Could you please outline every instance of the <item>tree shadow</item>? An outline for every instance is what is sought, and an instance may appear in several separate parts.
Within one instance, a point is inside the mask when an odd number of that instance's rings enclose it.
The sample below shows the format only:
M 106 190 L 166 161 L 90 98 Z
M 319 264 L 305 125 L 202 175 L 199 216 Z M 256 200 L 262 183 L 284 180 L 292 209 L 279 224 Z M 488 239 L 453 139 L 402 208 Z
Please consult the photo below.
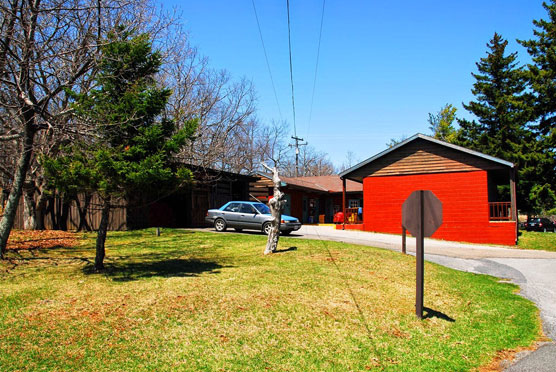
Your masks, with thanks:
M 277 253 L 282 253 L 290 251 L 296 251 L 298 248 L 294 246 L 292 247 L 291 247 L 284 249 L 277 249 L 275 252 L 274 250 L 275 255 Z
M 423 309 L 425 313 L 426 312 L 422 319 L 425 319 L 434 317 L 451 322 L 455 322 L 455 319 L 454 319 L 447 315 L 441 312 L 437 311 L 434 310 L 427 307 L 424 307 Z
M 165 278 L 174 277 L 193 277 L 205 272 L 212 273 L 219 273 L 223 266 L 215 262 L 196 259 L 163 259 L 161 260 L 153 260 L 137 262 L 118 262 L 106 264 L 105 269 L 101 273 L 115 281 L 120 282 L 125 282 L 154 277 L 161 277 Z M 85 274 L 98 274 L 93 265 L 88 265 L 82 269 Z
M 92 263 L 86 255 L 87 250 L 81 247 L 74 248 L 63 245 L 58 245 L 54 246 L 44 247 L 20 248 L 14 249 L 12 248 L 7 250 L 4 259 L 12 265 L 11 270 L 21 265 L 30 264 L 39 264 L 43 263 L 51 265 L 57 265 L 66 262 L 76 261 L 88 263 Z

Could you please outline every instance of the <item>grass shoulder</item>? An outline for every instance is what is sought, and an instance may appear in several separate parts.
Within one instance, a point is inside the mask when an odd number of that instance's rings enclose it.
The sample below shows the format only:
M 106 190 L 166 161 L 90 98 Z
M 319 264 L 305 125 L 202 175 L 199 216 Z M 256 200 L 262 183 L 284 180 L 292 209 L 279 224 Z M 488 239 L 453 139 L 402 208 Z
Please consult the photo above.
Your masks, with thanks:
M 518 241 L 518 248 L 521 249 L 542 250 L 556 252 L 556 233 L 548 232 L 521 231 L 520 231 L 520 235 Z
M 106 271 L 100 274 L 90 271 L 94 254 L 94 234 L 88 234 L 74 247 L 54 247 L 44 250 L 8 252 L 8 260 L 2 263 L 0 295 L 0 331 L 4 353 L 0 353 L 0 364 L 3 371 L 50 369 L 85 371 L 114 370 L 212 371 L 217 370 L 292 370 L 315 371 L 373 370 L 401 371 L 470 370 L 489 363 L 500 350 L 529 346 L 540 335 L 538 313 L 532 303 L 516 294 L 517 286 L 498 283 L 497 278 L 460 272 L 426 262 L 425 293 L 426 318 L 422 322 L 414 316 L 415 264 L 413 257 L 374 248 L 340 243 L 282 238 L 277 254 L 263 257 L 266 236 L 251 234 L 220 234 L 165 229 L 158 238 L 152 230 L 108 233 Z

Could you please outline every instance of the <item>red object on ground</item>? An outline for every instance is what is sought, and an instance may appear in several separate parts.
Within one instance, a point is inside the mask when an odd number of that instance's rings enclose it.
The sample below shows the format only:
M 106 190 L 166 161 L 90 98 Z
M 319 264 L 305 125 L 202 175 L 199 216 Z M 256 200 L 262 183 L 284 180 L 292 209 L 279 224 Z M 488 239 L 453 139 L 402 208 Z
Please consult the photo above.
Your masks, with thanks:
M 344 221 L 344 217 L 343 212 L 340 211 L 335 214 L 333 218 L 333 223 L 340 224 L 342 224 Z

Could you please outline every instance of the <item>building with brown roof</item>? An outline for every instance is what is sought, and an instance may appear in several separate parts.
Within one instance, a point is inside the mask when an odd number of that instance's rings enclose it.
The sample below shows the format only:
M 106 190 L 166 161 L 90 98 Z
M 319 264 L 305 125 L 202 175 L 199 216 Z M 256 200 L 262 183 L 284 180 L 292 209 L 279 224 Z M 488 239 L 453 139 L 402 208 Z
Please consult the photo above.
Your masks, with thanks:
M 294 177 L 281 177 L 282 185 L 282 191 L 286 196 L 286 204 L 283 213 L 297 218 L 304 223 L 332 223 L 334 214 L 342 209 L 342 179 L 337 175 L 330 175 L 328 176 Z M 259 180 L 251 184 L 250 192 L 252 200 L 267 201 L 269 197 L 272 197 L 273 191 L 271 176 L 262 173 L 258 174 Z M 349 180 L 346 181 L 346 206 L 354 208 L 358 208 L 363 206 L 363 188 L 360 183 Z
M 402 232 L 402 205 L 411 193 L 417 190 L 430 190 L 439 198 L 443 205 L 443 223 L 431 237 L 439 239 L 477 243 L 515 245 L 517 241 L 517 216 L 515 170 L 513 163 L 420 134 L 416 135 L 362 162 L 340 174 L 343 179 L 359 182 L 363 187 L 364 192 L 363 223 L 359 227 L 366 231 L 398 234 Z

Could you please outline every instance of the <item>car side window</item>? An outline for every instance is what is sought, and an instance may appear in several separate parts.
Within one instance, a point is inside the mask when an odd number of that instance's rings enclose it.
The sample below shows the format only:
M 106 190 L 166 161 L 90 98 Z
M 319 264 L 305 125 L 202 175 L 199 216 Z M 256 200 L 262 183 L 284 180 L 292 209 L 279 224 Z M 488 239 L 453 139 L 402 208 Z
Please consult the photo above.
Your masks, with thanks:
M 249 204 L 241 204 L 241 208 L 240 211 L 241 213 L 254 214 L 255 212 L 254 208 Z
M 240 208 L 240 204 L 238 203 L 230 203 L 224 210 L 224 211 L 231 212 L 239 212 Z

